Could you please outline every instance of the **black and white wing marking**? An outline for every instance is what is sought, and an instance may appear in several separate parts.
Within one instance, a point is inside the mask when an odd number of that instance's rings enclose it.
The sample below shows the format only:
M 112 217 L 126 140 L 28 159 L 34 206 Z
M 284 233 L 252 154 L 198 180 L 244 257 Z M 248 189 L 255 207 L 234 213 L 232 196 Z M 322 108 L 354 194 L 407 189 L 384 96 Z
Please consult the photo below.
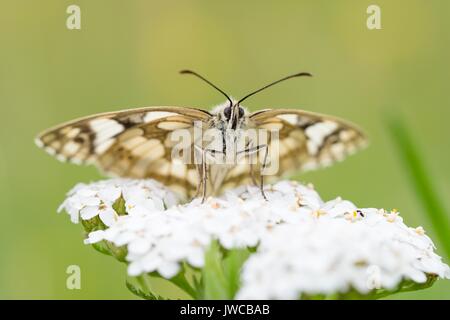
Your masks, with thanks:
M 335 117 L 300 110 L 290 109 L 277 109 L 254 113 L 250 117 L 256 127 L 261 128 L 279 130 L 279 149 L 278 147 L 280 175 L 294 171 L 305 171 L 325 167 L 342 160 L 346 157 L 365 147 L 368 141 L 363 131 L 353 124 Z
M 71 121 L 45 131 L 36 137 L 36 144 L 61 161 L 67 161 L 77 164 L 93 164 L 108 175 L 113 176 L 136 178 L 153 178 L 185 194 L 191 194 L 195 192 L 199 182 L 198 172 L 194 164 L 186 164 L 179 160 L 173 161 L 171 157 L 171 149 L 175 143 L 170 138 L 173 133 L 181 129 L 193 130 L 194 122 L 207 123 L 212 116 L 206 111 L 192 108 L 176 107 L 147 107 L 142 108 L 99 114 Z
M 329 116 L 293 109 L 267 109 L 258 111 L 250 115 L 249 119 L 252 127 L 269 130 L 274 130 L 278 132 L 278 140 L 276 144 L 272 140 L 272 136 L 269 134 L 268 147 L 269 158 L 271 162 L 278 161 L 276 174 L 266 176 L 265 181 L 273 181 L 280 177 L 328 166 L 343 159 L 361 149 L 367 145 L 367 139 L 363 131 L 356 126 L 343 120 Z M 255 179 L 258 181 L 261 168 L 263 154 L 260 154 L 257 164 L 252 168 L 247 164 L 241 164 L 231 169 L 223 182 L 223 186 L 221 191 L 238 185 L 252 183 L 251 173 L 253 169 Z

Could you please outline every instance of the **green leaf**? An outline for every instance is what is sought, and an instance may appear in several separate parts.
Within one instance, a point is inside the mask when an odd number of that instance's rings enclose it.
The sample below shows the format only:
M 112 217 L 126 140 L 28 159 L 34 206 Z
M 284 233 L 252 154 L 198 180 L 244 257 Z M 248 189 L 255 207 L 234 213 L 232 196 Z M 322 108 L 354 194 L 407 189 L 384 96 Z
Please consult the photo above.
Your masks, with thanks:
M 228 290 L 228 296 L 233 299 L 240 286 L 240 274 L 242 266 L 249 256 L 250 254 L 249 250 L 245 249 L 234 249 L 229 252 L 223 262 L 223 267 L 225 276 L 227 280 Z
M 374 299 L 378 299 L 397 293 L 401 292 L 405 292 L 421 290 L 431 287 L 438 278 L 438 275 L 428 274 L 427 277 L 427 281 L 424 283 L 418 283 L 411 280 L 403 280 L 400 284 L 397 289 L 393 290 L 389 290 L 379 289 L 373 292 L 370 298 Z
M 215 241 L 213 241 L 205 255 L 205 263 L 204 267 L 202 271 L 202 280 L 204 287 L 204 299 L 230 299 L 227 281 L 226 277 L 223 271 L 222 264 L 222 255 L 219 244 Z
M 196 293 L 195 299 L 200 299 L 205 296 L 204 295 L 203 276 L 202 278 L 201 274 L 197 276 L 197 275 L 194 274 L 192 278 L 193 282 L 193 287 Z
M 104 241 L 100 241 L 102 242 L 94 243 L 93 242 L 92 247 L 97 251 L 103 254 L 111 256 L 112 254 L 109 250 Z
M 104 240 L 104 242 L 112 256 L 116 258 L 118 261 L 122 262 L 126 262 L 126 256 L 128 251 L 127 250 L 126 246 L 116 246 L 114 243 L 107 241 Z
M 302 300 L 324 300 L 322 299 L 331 300 L 372 300 L 379 299 L 395 294 L 395 293 L 412 291 L 421 290 L 428 288 L 434 284 L 438 277 L 437 275 L 429 274 L 427 276 L 427 281 L 423 283 L 418 283 L 411 280 L 404 279 L 396 288 L 391 290 L 385 289 L 376 289 L 372 291 L 367 294 L 363 294 L 354 289 L 352 289 L 344 293 L 336 293 L 327 295 L 321 294 L 310 295 L 304 294 L 300 295 Z
M 114 203 L 112 206 L 114 210 L 115 210 L 118 215 L 125 215 L 127 214 L 125 205 L 125 201 L 123 197 L 122 198 L 122 194 Z
M 98 230 L 104 230 L 106 226 L 102 223 L 98 215 L 88 220 L 85 220 L 81 219 L 81 223 L 83 226 L 86 232 L 89 233 Z
M 442 245 L 448 258 L 450 258 L 450 234 L 448 231 L 450 228 L 450 223 L 442 201 L 439 197 L 437 192 L 432 184 L 429 173 L 418 149 L 417 142 L 412 136 L 405 125 L 399 117 L 390 117 L 387 122 L 389 130 L 395 144 L 397 150 L 403 162 L 403 166 L 409 177 L 413 187 L 416 191 L 417 197 L 426 211 L 441 245 Z
M 205 265 L 202 271 L 202 276 L 201 283 L 203 286 L 203 299 L 233 299 L 240 286 L 240 273 L 242 265 L 247 259 L 250 254 L 250 252 L 246 249 L 223 250 L 217 241 L 211 243 L 209 250 L 205 253 Z M 194 285 L 196 288 L 199 284 L 198 280 L 194 278 Z
M 170 279 L 168 280 L 188 294 L 193 298 L 198 298 L 198 294 L 195 288 L 192 287 L 187 280 L 185 276 L 185 269 L 183 268 L 178 274 Z
M 149 289 L 145 279 L 145 276 L 139 276 L 132 280 L 127 280 L 126 282 L 126 286 L 130 292 L 137 296 L 146 300 L 168 300 L 161 296 L 154 293 Z M 131 283 L 133 282 L 137 282 L 137 284 Z

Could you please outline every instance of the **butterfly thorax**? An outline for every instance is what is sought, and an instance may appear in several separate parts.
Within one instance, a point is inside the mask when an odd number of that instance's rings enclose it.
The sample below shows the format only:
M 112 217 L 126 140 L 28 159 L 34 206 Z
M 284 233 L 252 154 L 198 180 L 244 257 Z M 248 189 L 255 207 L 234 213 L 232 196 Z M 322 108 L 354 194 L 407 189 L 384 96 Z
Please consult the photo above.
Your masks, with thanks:
M 204 135 L 204 148 L 208 150 L 209 156 L 218 156 L 222 157 L 227 156 L 231 156 L 241 150 L 238 149 L 244 147 L 249 143 L 244 141 L 246 131 L 249 125 L 248 111 L 244 107 L 240 106 L 233 102 L 233 104 L 227 103 L 222 104 L 216 107 L 211 111 L 212 117 L 208 125 L 210 131 Z
M 211 111 L 212 117 L 208 125 L 209 130 L 204 136 L 204 148 L 206 152 L 206 160 L 209 166 L 211 190 L 218 190 L 229 171 L 232 168 L 245 156 L 245 150 L 250 143 L 246 137 L 246 133 L 249 126 L 249 114 L 245 107 L 237 105 L 233 101 L 233 105 L 227 102 L 216 107 Z

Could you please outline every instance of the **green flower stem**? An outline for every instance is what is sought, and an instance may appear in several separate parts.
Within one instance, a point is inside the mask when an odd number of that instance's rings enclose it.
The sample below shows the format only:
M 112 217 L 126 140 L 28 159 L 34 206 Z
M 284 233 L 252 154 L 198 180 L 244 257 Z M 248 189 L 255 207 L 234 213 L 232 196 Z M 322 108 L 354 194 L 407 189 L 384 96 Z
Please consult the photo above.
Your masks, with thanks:
M 196 291 L 190 284 L 186 279 L 184 270 L 180 272 L 177 275 L 169 280 L 171 282 L 188 294 L 194 299 L 198 298 L 198 294 Z
M 413 186 L 419 199 L 426 211 L 441 245 L 442 245 L 448 258 L 450 258 L 450 235 L 448 231 L 450 227 L 450 223 L 448 219 L 447 213 L 442 202 L 432 184 L 429 174 L 417 148 L 417 144 L 412 136 L 406 126 L 399 117 L 390 117 L 387 122 L 389 130 L 400 156 L 403 161 L 404 167 L 406 168 Z
M 136 279 L 140 286 L 142 291 L 143 291 L 147 294 L 149 294 L 151 292 L 146 280 L 145 275 L 139 275 L 141 276 L 137 276 Z
M 148 300 L 166 300 L 166 299 L 159 295 L 152 292 L 147 282 L 147 275 L 143 275 L 136 277 L 132 277 L 128 279 L 127 278 L 126 285 L 127 289 L 133 294 L 143 299 Z
M 431 287 L 437 279 L 439 277 L 435 275 L 428 275 L 427 277 L 427 281 L 424 283 L 417 283 L 410 280 L 406 280 L 402 281 L 402 282 L 396 290 L 392 290 L 390 291 L 381 289 L 377 290 L 370 295 L 370 299 L 378 299 L 383 298 L 390 295 L 401 292 L 405 292 L 421 290 Z
M 397 288 L 392 290 L 382 289 L 377 289 L 365 294 L 360 293 L 353 289 L 345 293 L 337 293 L 325 295 L 321 294 L 311 295 L 303 294 L 301 297 L 302 300 L 374 300 L 384 298 L 391 295 L 401 292 L 407 292 L 411 291 L 422 290 L 431 287 L 438 278 L 439 277 L 435 275 L 429 274 L 427 276 L 427 281 L 423 283 L 417 283 L 411 280 L 404 280 L 399 284 Z

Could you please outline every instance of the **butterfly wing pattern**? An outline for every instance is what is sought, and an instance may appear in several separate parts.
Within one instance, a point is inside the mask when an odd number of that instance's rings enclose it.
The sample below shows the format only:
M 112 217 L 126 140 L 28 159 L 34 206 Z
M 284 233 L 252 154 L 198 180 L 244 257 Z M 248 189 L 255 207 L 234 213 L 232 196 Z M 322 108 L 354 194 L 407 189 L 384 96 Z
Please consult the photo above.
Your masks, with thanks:
M 329 166 L 360 150 L 366 146 L 368 141 L 363 131 L 356 126 L 343 120 L 329 116 L 295 109 L 266 109 L 252 113 L 249 117 L 251 125 L 255 128 L 278 131 L 278 137 L 276 145 L 269 135 L 268 142 L 268 158 L 270 162 L 278 161 L 276 166 L 279 168 L 275 174 L 264 176 L 266 182 L 273 181 L 283 176 L 288 176 L 298 172 L 303 172 Z M 261 170 L 261 158 L 253 169 L 247 164 L 241 164 L 230 170 L 222 185 L 222 191 L 232 187 L 258 180 Z M 253 170 L 256 178 L 252 180 L 249 174 Z
M 61 161 L 79 164 L 93 164 L 109 176 L 115 176 L 135 178 L 153 178 L 185 195 L 192 195 L 199 185 L 199 175 L 195 164 L 187 164 L 171 159 L 171 150 L 174 144 L 171 135 L 179 129 L 193 130 L 194 122 L 208 123 L 211 117 L 210 113 L 200 109 L 180 107 L 148 107 L 100 114 L 71 121 L 45 131 L 36 138 L 36 144 Z
M 188 130 L 193 137 L 194 126 L 201 122 L 203 130 L 212 126 L 214 114 L 200 109 L 183 107 L 148 107 L 100 114 L 71 121 L 45 131 L 37 137 L 36 144 L 61 161 L 79 164 L 93 164 L 108 176 L 136 178 L 152 178 L 160 182 L 186 196 L 197 194 L 202 181 L 203 173 L 201 165 L 172 158 L 172 151 L 177 142 L 174 136 L 179 130 Z M 363 148 L 368 143 L 364 133 L 354 125 L 334 117 L 293 109 L 265 109 L 248 115 L 248 129 L 263 129 L 278 132 L 277 144 L 269 135 L 267 142 L 268 158 L 272 165 L 276 162 L 277 171 L 265 176 L 264 181 L 273 181 L 280 177 L 292 174 L 298 171 L 306 171 L 328 166 Z M 214 185 L 214 174 L 208 182 L 208 195 L 216 195 L 230 188 L 258 181 L 261 177 L 263 153 L 258 152 L 259 161 L 252 165 L 248 162 L 238 163 L 231 168 L 218 170 L 226 175 L 218 187 Z M 191 152 L 191 160 L 195 157 L 194 138 L 182 148 Z

